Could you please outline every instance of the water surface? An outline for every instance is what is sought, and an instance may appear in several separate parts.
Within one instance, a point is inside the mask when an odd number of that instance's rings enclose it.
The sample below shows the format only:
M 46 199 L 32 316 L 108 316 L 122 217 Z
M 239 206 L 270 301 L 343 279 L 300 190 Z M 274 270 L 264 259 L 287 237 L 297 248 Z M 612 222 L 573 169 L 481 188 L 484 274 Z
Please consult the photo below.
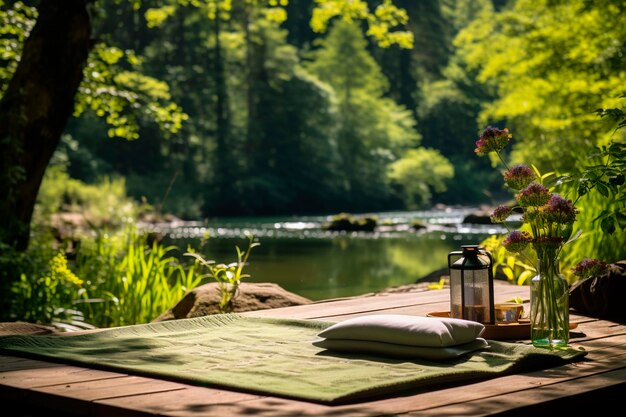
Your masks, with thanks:
M 460 222 L 471 209 L 448 209 L 417 212 L 377 213 L 380 226 L 375 232 L 328 232 L 323 230 L 322 225 L 329 220 L 329 216 L 214 219 L 202 224 L 188 224 L 168 230 L 168 238 L 180 248 L 190 245 L 207 258 L 223 264 L 236 261 L 236 246 L 245 251 L 248 243 L 244 233 L 251 233 L 260 245 L 252 250 L 245 272 L 251 275 L 246 282 L 274 282 L 287 290 L 314 300 L 360 295 L 391 287 L 414 283 L 424 276 L 447 266 L 447 256 L 450 251 L 457 250 L 464 244 L 478 244 L 489 235 L 503 232 L 494 225 L 467 225 Z M 427 225 L 427 229 L 416 231 L 409 225 L 417 219 Z

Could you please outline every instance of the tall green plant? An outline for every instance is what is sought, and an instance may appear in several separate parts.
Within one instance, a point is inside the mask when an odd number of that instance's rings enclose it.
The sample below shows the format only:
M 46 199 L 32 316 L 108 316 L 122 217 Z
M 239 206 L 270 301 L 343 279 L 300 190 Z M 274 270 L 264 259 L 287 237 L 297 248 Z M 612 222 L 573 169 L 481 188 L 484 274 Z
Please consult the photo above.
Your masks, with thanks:
M 249 277 L 249 275 L 242 273 L 245 267 L 252 249 L 260 244 L 254 241 L 253 235 L 248 233 L 248 247 L 244 252 L 236 245 L 237 261 L 229 264 L 218 264 L 212 260 L 207 260 L 200 255 L 192 251 L 185 253 L 185 255 L 195 258 L 196 263 L 208 269 L 207 276 L 213 279 L 217 282 L 220 292 L 220 301 L 219 308 L 222 313 L 232 312 L 233 308 L 233 301 L 237 296 L 240 283 L 243 278 Z
M 149 322 L 171 307 L 189 290 L 197 286 L 201 281 L 201 277 L 197 274 L 195 265 L 190 265 L 187 269 L 175 255 L 176 246 L 164 246 L 156 241 L 150 243 L 147 234 L 139 232 L 133 227 L 129 227 L 119 236 L 101 233 L 91 242 L 83 244 L 77 260 L 77 271 L 86 281 L 78 307 L 85 315 L 87 321 L 101 327 L 118 326 Z
M 71 326 L 75 328 L 87 328 L 92 327 L 85 323 L 82 313 L 74 308 L 73 303 L 82 289 L 83 281 L 70 270 L 66 256 L 62 251 L 58 251 L 49 258 L 44 254 L 39 254 L 41 259 L 35 259 L 36 254 L 31 254 L 23 259 L 22 270 L 19 280 L 12 286 L 13 304 L 13 318 L 33 323 L 50 324 L 60 327 Z M 34 267 L 28 271 L 25 263 Z M 45 265 L 41 263 L 44 258 L 48 259 Z

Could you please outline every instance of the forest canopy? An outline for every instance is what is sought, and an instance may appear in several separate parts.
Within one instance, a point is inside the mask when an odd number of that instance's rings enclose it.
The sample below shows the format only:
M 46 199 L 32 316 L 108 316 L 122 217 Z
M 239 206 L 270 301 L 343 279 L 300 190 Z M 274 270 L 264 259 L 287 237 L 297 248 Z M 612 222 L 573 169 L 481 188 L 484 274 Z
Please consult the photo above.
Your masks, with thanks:
M 623 140 L 623 132 L 613 132 L 610 119 L 598 117 L 598 110 L 623 107 L 624 1 L 440 1 L 244 0 L 117 1 L 90 1 L 93 43 L 75 99 L 73 113 L 50 163 L 77 180 L 92 184 L 109 177 L 123 178 L 128 195 L 186 219 L 198 219 L 216 215 L 263 214 L 297 214 L 425 208 L 437 203 L 474 204 L 507 198 L 488 161 L 468 158 L 480 129 L 488 124 L 506 125 L 516 132 L 511 161 L 531 160 L 542 170 L 571 171 L 579 167 L 588 150 L 613 140 Z M 5 92 L 19 61 L 23 45 L 38 18 L 37 2 L 1 1 L 0 5 L 2 65 L 0 69 L 0 93 Z

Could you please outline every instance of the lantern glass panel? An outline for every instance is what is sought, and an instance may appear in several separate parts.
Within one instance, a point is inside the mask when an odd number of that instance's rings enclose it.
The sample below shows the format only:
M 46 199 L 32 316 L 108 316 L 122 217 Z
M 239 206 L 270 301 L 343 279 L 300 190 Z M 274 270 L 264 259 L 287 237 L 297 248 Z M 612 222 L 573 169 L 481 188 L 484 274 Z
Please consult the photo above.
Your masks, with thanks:
M 463 252 L 452 252 L 449 256 L 450 282 L 450 316 L 453 317 L 485 323 L 494 323 L 493 291 L 493 279 L 491 267 L 491 256 L 486 252 L 476 245 L 467 245 L 463 247 Z M 458 258 L 455 262 L 451 264 L 453 258 Z
M 460 318 L 485 323 L 491 322 L 489 302 L 489 278 L 487 270 L 471 270 L 451 269 L 451 317 Z

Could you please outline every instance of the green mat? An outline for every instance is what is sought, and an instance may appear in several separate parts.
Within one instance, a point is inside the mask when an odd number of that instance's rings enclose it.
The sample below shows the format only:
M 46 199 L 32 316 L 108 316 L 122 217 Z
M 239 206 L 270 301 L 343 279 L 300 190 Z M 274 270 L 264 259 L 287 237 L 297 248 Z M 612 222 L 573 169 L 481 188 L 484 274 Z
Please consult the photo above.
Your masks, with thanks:
M 410 361 L 363 355 L 333 353 L 311 345 L 320 330 L 332 324 L 328 322 L 247 317 L 234 314 L 228 314 L 116 328 L 94 333 L 70 336 L 0 336 L 0 349 L 6 353 L 31 356 L 107 370 L 163 378 L 188 383 L 325 403 L 342 403 L 371 398 L 408 389 L 420 389 L 445 383 L 458 383 L 510 373 L 560 365 L 581 358 L 586 352 L 570 349 L 553 351 L 520 344 L 489 341 L 490 349 L 451 361 L 439 363 L 420 360 Z

